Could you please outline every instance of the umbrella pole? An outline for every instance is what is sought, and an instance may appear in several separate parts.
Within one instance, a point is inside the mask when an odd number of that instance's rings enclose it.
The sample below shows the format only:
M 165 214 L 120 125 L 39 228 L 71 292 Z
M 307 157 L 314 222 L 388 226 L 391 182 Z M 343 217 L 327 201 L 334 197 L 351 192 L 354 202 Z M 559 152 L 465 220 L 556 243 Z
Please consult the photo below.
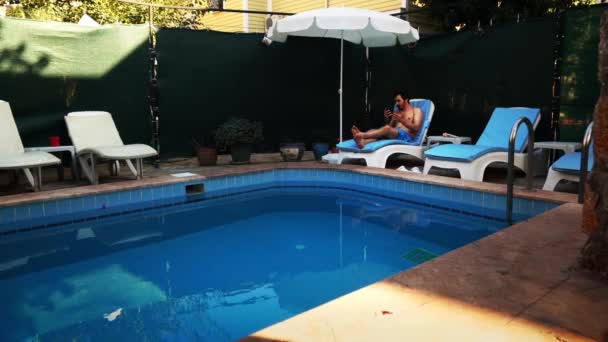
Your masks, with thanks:
M 342 30 L 341 37 L 340 58 L 340 87 L 339 91 L 340 103 L 340 115 L 339 132 L 340 142 L 344 141 L 343 140 L 343 85 L 343 50 L 344 46 L 343 37 L 343 32 Z

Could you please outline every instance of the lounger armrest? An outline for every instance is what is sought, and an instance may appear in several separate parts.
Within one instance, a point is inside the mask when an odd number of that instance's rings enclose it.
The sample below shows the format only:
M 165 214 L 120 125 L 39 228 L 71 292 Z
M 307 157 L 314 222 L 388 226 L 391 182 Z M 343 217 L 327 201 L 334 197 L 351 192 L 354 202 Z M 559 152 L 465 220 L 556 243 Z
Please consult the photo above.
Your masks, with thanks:
M 79 154 L 85 154 L 92 153 L 98 157 L 105 159 L 118 160 L 124 160 L 144 158 L 150 157 L 158 155 L 158 152 L 153 148 L 144 144 L 131 144 L 131 145 L 96 147 L 87 148 L 79 151 Z
M 61 160 L 55 156 L 49 153 L 40 151 L 33 151 L 31 152 L 25 152 L 21 154 L 9 156 L 0 156 L 0 169 L 16 169 L 27 168 L 40 167 L 59 164 L 61 163 Z

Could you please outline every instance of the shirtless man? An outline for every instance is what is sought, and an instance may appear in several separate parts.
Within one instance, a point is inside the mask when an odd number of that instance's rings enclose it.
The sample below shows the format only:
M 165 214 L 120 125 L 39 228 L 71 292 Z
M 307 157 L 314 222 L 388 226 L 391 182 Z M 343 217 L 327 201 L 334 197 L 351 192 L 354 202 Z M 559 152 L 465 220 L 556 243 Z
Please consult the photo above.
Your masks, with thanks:
M 385 126 L 377 129 L 373 129 L 366 132 L 362 132 L 355 126 L 352 127 L 352 134 L 359 148 L 363 148 L 365 145 L 380 139 L 399 139 L 407 142 L 411 142 L 415 140 L 422 125 L 423 115 L 420 109 L 410 105 L 409 100 L 402 92 L 397 92 L 394 98 L 395 106 L 395 112 L 385 109 L 384 114 L 385 118 L 388 122 Z

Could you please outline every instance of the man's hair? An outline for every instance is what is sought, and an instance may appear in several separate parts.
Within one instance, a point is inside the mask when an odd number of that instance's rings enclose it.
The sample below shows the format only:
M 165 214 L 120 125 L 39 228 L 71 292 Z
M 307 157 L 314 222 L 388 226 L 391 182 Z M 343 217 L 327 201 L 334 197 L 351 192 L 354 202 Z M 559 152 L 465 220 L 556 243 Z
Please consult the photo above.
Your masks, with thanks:
M 407 92 L 399 90 L 395 92 L 393 97 L 400 96 L 405 100 L 407 100 L 409 103 L 409 94 Z

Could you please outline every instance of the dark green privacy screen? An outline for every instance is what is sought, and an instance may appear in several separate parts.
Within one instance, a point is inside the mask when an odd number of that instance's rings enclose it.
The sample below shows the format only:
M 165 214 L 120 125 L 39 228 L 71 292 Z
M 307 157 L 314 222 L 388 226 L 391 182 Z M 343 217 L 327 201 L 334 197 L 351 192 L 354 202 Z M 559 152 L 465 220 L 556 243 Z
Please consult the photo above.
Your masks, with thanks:
M 309 143 L 315 140 L 336 141 L 338 134 L 339 40 L 311 38 L 290 39 L 284 44 L 263 45 L 259 34 L 237 34 L 177 29 L 161 29 L 157 34 L 160 92 L 161 151 L 164 157 L 192 155 L 192 139 L 201 140 L 231 116 L 240 116 L 264 122 L 266 140 L 256 149 L 277 151 L 279 142 L 286 140 L 299 140 Z M 537 139 L 549 139 L 549 130 L 553 61 L 554 25 L 551 18 L 540 20 L 509 24 L 487 29 L 481 33 L 465 32 L 449 34 L 423 39 L 415 46 L 371 49 L 371 115 L 364 115 L 365 51 L 364 47 L 345 44 L 344 85 L 344 129 L 346 137 L 352 122 L 365 129 L 382 124 L 382 110 L 391 105 L 393 91 L 406 90 L 412 98 L 430 98 L 437 106 L 430 134 L 446 132 L 478 138 L 494 107 L 528 106 L 542 108 L 543 119 L 537 131 Z M 0 98 L 10 102 L 26 145 L 46 144 L 48 135 L 67 137 L 62 117 L 68 112 L 79 110 L 104 110 L 112 112 L 124 141 L 149 143 L 151 134 L 147 105 L 148 49 L 146 26 L 115 26 L 92 28 L 70 24 L 1 19 L 0 24 Z M 596 77 L 597 35 L 600 7 L 567 12 L 562 106 L 563 124 L 576 115 L 589 115 L 598 92 Z
M 101 28 L 84 27 L 72 24 L 0 18 L 0 99 L 9 101 L 25 146 L 48 145 L 48 136 L 60 135 L 63 143 L 67 145 L 67 134 L 63 118 L 68 112 L 83 110 L 102 110 L 111 112 L 125 142 L 148 142 L 150 138 L 150 128 L 147 111 L 147 26 L 105 26 Z
M 318 131 L 337 139 L 338 107 L 338 41 L 325 39 L 290 39 L 285 44 L 261 45 L 261 35 L 240 35 L 212 32 L 167 29 L 158 32 L 159 66 L 161 96 L 163 152 L 173 154 L 186 153 L 191 138 L 198 138 L 231 116 L 242 116 L 261 121 L 265 124 L 266 149 L 276 150 L 281 139 L 291 138 L 311 142 Z M 544 118 L 538 130 L 539 137 L 548 138 L 551 106 L 553 24 L 550 19 L 509 25 L 487 30 L 484 34 L 457 33 L 420 41 L 417 47 L 378 48 L 372 50 L 372 77 L 371 92 L 372 112 L 368 120 L 363 114 L 365 60 L 363 47 L 347 44 L 345 52 L 345 132 L 353 122 L 365 129 L 382 124 L 382 110 L 391 104 L 393 91 L 400 89 L 408 91 L 412 97 L 430 98 L 437 106 L 430 133 L 448 132 L 478 137 L 495 106 L 525 106 L 542 108 Z
M 601 14 L 607 7 L 603 5 L 571 10 L 566 13 L 565 20 L 565 36 L 563 54 L 560 115 L 560 140 L 575 141 L 581 141 L 587 124 L 591 120 L 595 104 L 599 95 L 600 88 L 597 76 L 598 72 L 598 63 L 599 27 Z
M 482 33 L 462 32 L 421 40 L 415 49 L 405 47 L 373 50 L 373 69 L 375 80 L 372 86 L 372 99 L 375 111 L 372 116 L 379 125 L 381 109 L 390 103 L 387 96 L 395 87 L 407 90 L 412 98 L 429 98 L 436 104 L 436 110 L 430 129 L 431 134 L 447 132 L 459 135 L 472 136 L 475 141 L 485 126 L 494 108 L 520 106 L 541 108 L 543 118 L 537 130 L 537 138 L 548 138 L 549 132 L 552 78 L 553 22 L 547 20 L 505 25 L 487 29 Z
M 333 137 L 338 136 L 338 60 L 339 46 L 335 40 L 291 39 L 285 44 L 273 44 L 268 47 L 261 44 L 262 36 L 257 34 L 237 34 L 179 29 L 164 29 L 157 33 L 157 40 L 161 102 L 161 144 L 163 153 L 173 155 L 192 151 L 191 138 L 201 139 L 231 116 L 239 116 L 263 122 L 265 141 L 257 150 L 277 150 L 279 141 L 288 139 L 310 141 L 313 130 L 319 130 Z

